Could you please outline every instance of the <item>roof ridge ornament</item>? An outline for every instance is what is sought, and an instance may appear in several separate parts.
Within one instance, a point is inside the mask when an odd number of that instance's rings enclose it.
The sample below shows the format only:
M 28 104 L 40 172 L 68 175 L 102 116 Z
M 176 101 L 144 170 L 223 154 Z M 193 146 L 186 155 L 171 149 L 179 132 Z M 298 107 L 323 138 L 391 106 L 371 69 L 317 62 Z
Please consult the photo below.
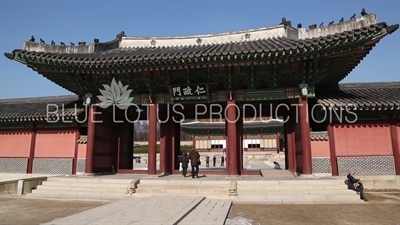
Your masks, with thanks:
M 245 39 L 250 39 L 251 35 L 248 33 L 245 34 Z
M 283 16 L 282 21 L 279 25 L 284 25 L 286 27 L 287 26 L 291 27 L 291 21 L 286 20 L 285 16 L 284 18 Z
M 123 38 L 121 37 L 126 37 L 125 33 L 126 32 L 122 31 L 116 35 L 116 39 L 122 40 L 121 39 Z
M 201 44 L 202 43 L 202 39 L 201 38 L 197 38 L 196 42 L 198 43 L 196 44 Z
M 156 42 L 153 38 L 152 41 L 150 43 L 153 47 L 156 43 Z

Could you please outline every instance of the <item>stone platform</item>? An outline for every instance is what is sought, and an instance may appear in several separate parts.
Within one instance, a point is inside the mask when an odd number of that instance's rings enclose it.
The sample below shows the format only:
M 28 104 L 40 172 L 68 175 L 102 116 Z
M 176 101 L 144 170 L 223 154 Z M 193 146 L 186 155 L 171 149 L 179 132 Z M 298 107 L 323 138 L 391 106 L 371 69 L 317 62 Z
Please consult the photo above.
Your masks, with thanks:
M 40 185 L 31 194 L 27 194 L 26 198 L 49 198 L 87 200 L 116 200 L 120 199 L 149 197 L 157 195 L 194 196 L 200 196 L 217 200 L 230 200 L 236 202 L 253 202 L 265 204 L 304 204 L 363 203 L 355 192 L 348 190 L 343 177 L 295 177 L 288 171 L 281 171 L 272 171 L 264 173 L 265 177 L 259 176 L 236 176 L 212 175 L 201 175 L 199 179 L 177 175 L 162 176 L 132 175 L 108 175 L 91 177 L 77 176 L 50 177 Z M 398 188 L 396 177 L 374 178 L 370 180 L 363 178 L 367 189 L 379 187 L 384 188 Z

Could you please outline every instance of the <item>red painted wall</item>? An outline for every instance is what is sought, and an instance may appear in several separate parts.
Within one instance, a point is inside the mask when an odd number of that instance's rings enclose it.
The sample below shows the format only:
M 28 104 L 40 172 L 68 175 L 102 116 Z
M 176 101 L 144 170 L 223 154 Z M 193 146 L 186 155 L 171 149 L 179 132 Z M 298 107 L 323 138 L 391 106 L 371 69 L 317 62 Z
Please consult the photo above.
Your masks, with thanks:
M 86 149 L 87 145 L 85 144 L 78 144 L 78 151 L 77 158 L 86 158 L 86 153 L 87 147 Z
M 321 140 L 311 140 L 311 145 L 312 157 L 330 157 L 330 154 L 329 141 Z
M 0 131 L 0 157 L 5 157 L 28 158 L 30 153 L 30 149 L 32 133 L 31 131 Z
M 400 123 L 398 124 L 397 125 L 397 131 L 398 129 L 397 133 L 400 134 Z M 400 138 L 398 138 L 398 146 L 400 146 Z
M 390 132 L 390 127 L 389 123 L 383 122 L 378 123 L 376 122 L 361 122 L 354 124 L 345 124 L 335 125 L 334 129 L 335 135 L 336 153 L 338 157 L 341 156 L 392 156 L 392 146 Z
M 53 130 L 38 130 L 36 136 L 35 149 L 34 158 L 73 158 L 74 156 L 75 146 L 77 141 L 76 138 L 76 130 L 71 129 Z

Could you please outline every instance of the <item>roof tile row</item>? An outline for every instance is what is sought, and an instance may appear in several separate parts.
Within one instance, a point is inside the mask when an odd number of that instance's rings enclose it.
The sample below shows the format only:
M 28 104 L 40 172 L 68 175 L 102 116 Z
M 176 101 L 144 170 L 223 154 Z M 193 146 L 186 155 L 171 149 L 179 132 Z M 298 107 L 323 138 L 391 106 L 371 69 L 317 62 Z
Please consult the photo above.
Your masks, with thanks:
M 328 141 L 329 139 L 329 137 L 327 131 L 317 131 L 319 132 L 314 131 L 312 132 L 310 132 L 310 139 L 313 141 Z
M 360 83 L 342 84 L 336 89 L 327 89 L 316 93 L 317 102 L 327 108 L 331 108 L 336 110 L 340 109 L 355 110 L 400 110 L 400 82 L 387 82 L 383 83 Z
M 73 120 L 79 114 L 85 110 L 82 105 L 82 101 L 79 101 L 79 97 L 75 95 L 71 96 L 64 96 L 46 97 L 32 98 L 10 99 L 0 100 L 0 122 L 21 122 L 44 121 L 57 121 L 62 119 L 67 120 Z
M 253 53 L 263 53 L 276 52 L 301 49 L 328 43 L 339 40 L 374 32 L 378 32 L 385 28 L 390 31 L 398 28 L 398 24 L 393 26 L 388 27 L 386 23 L 379 23 L 362 28 L 317 38 L 301 40 L 294 40 L 282 37 L 239 42 L 218 44 L 196 45 L 172 47 L 154 47 L 132 48 L 118 48 L 102 52 L 81 54 L 32 52 L 21 50 L 14 50 L 13 54 L 9 53 L 4 54 L 8 57 L 12 59 L 16 57 L 25 60 L 41 60 L 53 62 L 60 62 L 72 64 L 85 64 L 108 63 L 119 63 L 154 60 L 165 60 L 190 58 L 207 57 Z

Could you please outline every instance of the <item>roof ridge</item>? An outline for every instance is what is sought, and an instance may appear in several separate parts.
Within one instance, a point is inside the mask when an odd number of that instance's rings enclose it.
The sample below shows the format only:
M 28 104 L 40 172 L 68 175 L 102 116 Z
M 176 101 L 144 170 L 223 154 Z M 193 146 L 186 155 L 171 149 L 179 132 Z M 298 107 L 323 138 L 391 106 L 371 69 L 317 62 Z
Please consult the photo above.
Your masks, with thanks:
M 38 99 L 36 100 L 43 99 L 50 99 L 65 98 L 69 98 L 78 97 L 79 99 L 79 95 L 57 95 L 55 96 L 44 96 L 28 97 L 14 98 L 0 99 L 0 102 L 7 101 L 16 101 L 29 100 L 33 100 Z
M 400 89 L 400 81 L 388 81 L 386 82 L 359 82 L 343 83 L 339 83 L 339 89 L 363 89 L 368 88 L 377 89 L 381 88 Z

